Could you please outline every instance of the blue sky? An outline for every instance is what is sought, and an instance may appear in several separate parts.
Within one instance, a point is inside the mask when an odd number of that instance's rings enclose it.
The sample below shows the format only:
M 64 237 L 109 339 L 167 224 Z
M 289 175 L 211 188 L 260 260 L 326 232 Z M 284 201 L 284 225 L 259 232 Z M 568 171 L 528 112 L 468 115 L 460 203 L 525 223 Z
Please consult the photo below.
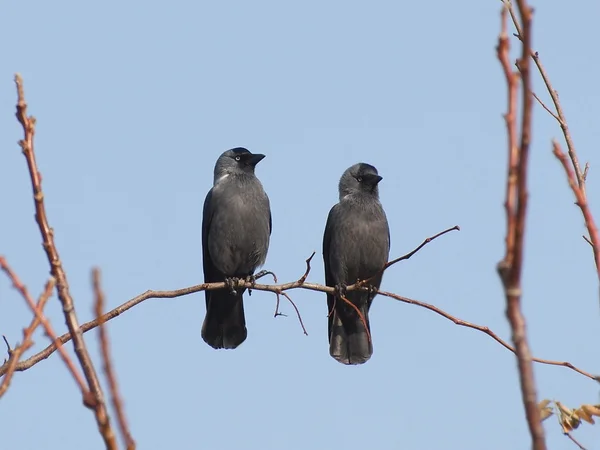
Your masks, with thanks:
M 496 264 L 503 255 L 506 142 L 504 122 L 505 84 L 495 53 L 501 4 L 497 1 L 434 2 L 206 2 L 45 2 L 7 3 L 0 18 L 0 40 L 4 43 L 0 68 L 0 250 L 35 295 L 40 292 L 49 272 L 35 223 L 27 167 L 16 143 L 22 133 L 14 117 L 15 93 L 12 74 L 22 72 L 31 113 L 38 118 L 36 143 L 47 208 L 81 322 L 93 318 L 90 268 L 100 266 L 108 304 L 111 308 L 148 289 L 173 289 L 202 283 L 201 210 L 217 156 L 237 145 L 268 156 L 256 168 L 273 205 L 273 235 L 266 265 L 284 281 L 296 280 L 304 271 L 304 260 L 316 250 L 310 281 L 324 282 L 320 243 L 328 211 L 336 201 L 339 175 L 359 160 L 375 165 L 384 178 L 379 188 L 391 227 L 393 257 L 406 253 L 430 235 L 458 223 L 463 231 L 451 233 L 387 272 L 381 288 L 434 304 L 468 321 L 486 325 L 510 339 Z M 457 326 L 423 309 L 377 297 L 371 313 L 374 356 L 360 368 L 340 365 L 328 355 L 326 295 L 300 291 L 292 293 L 310 334 L 304 337 L 289 304 L 281 305 L 288 317 L 273 318 L 275 296 L 257 291 L 246 303 L 248 339 L 237 351 L 213 351 L 199 336 L 205 310 L 203 293 L 175 299 L 149 300 L 109 323 L 112 351 L 131 429 L 140 449 L 178 449 L 433 448 L 487 449 L 528 448 L 530 444 L 521 401 L 514 356 L 483 334 Z M 589 247 L 580 236 L 586 231 L 561 168 L 551 153 L 550 138 L 561 136 L 557 123 L 536 104 L 531 160 L 530 197 L 524 281 L 524 305 L 532 350 L 535 356 L 569 361 L 589 371 L 600 372 L 597 344 L 599 324 L 598 283 Z M 559 92 L 581 160 L 591 162 L 588 189 L 592 209 L 599 213 L 600 67 L 597 57 L 599 3 L 587 0 L 571 4 L 535 2 L 534 45 Z M 92 414 L 81 406 L 80 394 L 57 355 L 18 375 L 0 405 L 3 449 L 103 449 Z M 598 385 L 564 367 L 535 366 L 539 397 L 556 398 L 571 406 L 599 402 Z M 0 277 L 0 331 L 14 344 L 31 315 L 5 277 Z M 553 418 L 544 423 L 552 449 L 573 449 Z M 586 424 L 575 435 L 591 450 L 599 440 L 599 429 Z M 45 308 L 56 329 L 66 329 L 56 297 Z M 89 332 L 86 340 L 100 371 L 97 332 Z M 533 80 L 536 92 L 549 101 L 537 73 Z M 46 347 L 48 341 L 38 329 L 35 349 Z

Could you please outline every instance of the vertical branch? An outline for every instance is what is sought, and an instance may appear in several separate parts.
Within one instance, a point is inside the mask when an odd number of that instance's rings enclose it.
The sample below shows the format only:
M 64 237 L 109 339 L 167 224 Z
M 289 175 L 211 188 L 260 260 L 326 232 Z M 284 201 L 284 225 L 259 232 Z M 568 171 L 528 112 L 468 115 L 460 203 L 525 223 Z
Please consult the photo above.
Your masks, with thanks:
M 105 441 L 106 446 L 111 449 L 116 448 L 115 436 L 104 432 L 110 429 L 109 418 L 107 413 L 99 380 L 86 346 L 75 312 L 73 300 L 70 293 L 66 274 L 63 268 L 54 240 L 53 229 L 50 227 L 45 209 L 44 196 L 41 185 L 41 175 L 38 169 L 34 150 L 35 118 L 27 115 L 27 105 L 25 100 L 22 77 L 16 73 L 15 80 L 18 97 L 16 116 L 24 131 L 24 138 L 19 143 L 27 163 L 33 192 L 35 211 L 35 216 L 43 241 L 43 247 L 50 265 L 50 272 L 55 279 L 58 297 L 61 303 L 66 323 L 73 340 L 74 351 L 81 366 L 88 385 L 90 395 L 86 395 L 86 390 L 83 391 L 85 405 L 93 408 L 98 427 Z
M 135 442 L 131 436 L 125 415 L 121 397 L 119 391 L 115 373 L 112 366 L 108 337 L 105 324 L 106 319 L 103 319 L 104 297 L 100 283 L 100 273 L 99 269 L 94 269 L 92 273 L 92 278 L 93 288 L 95 295 L 95 314 L 99 322 L 100 348 L 103 360 L 104 369 L 109 385 L 109 390 L 113 407 L 116 414 L 121 434 L 123 437 L 127 450 L 135 450 L 136 446 Z
M 508 88 L 508 112 L 505 117 L 507 123 L 509 151 L 508 174 L 505 205 L 507 217 L 506 251 L 504 259 L 498 264 L 498 270 L 504 289 L 507 305 L 506 313 L 511 327 L 518 368 L 522 398 L 534 450 L 545 450 L 546 447 L 540 412 L 537 406 L 536 390 L 533 372 L 532 358 L 526 336 L 526 323 L 521 308 L 521 284 L 527 204 L 528 198 L 527 183 L 529 147 L 531 138 L 532 103 L 529 57 L 531 46 L 531 25 L 532 11 L 525 0 L 517 0 L 519 11 L 523 25 L 522 39 L 522 53 L 517 65 L 519 72 L 513 72 L 509 62 L 509 44 L 507 34 L 507 8 L 502 9 L 502 28 L 497 49 L 499 59 L 506 77 Z M 520 141 L 517 147 L 516 124 L 516 102 L 519 78 L 522 83 L 523 106 Z
M 519 160 L 519 150 L 517 142 L 517 127 L 516 123 L 517 107 L 517 98 L 519 77 L 518 73 L 512 71 L 509 56 L 509 50 L 510 46 L 507 33 L 506 18 L 506 9 L 502 10 L 502 28 L 497 49 L 497 55 L 503 69 L 507 84 L 508 108 L 507 112 L 504 116 L 507 129 L 508 143 L 508 168 L 506 188 L 506 197 L 504 206 L 506 211 L 507 226 L 505 262 L 511 263 L 514 256 L 511 251 L 514 247 L 516 226 L 514 225 L 517 196 L 517 187 Z

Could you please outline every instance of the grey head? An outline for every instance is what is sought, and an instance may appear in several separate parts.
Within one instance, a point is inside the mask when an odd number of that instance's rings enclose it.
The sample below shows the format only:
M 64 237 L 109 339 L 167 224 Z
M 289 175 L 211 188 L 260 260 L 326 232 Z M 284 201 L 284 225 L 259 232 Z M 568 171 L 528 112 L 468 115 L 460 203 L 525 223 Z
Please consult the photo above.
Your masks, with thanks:
M 214 170 L 214 184 L 216 184 L 218 180 L 230 175 L 245 175 L 243 174 L 254 176 L 255 166 L 266 156 L 262 154 L 254 154 L 245 148 L 241 147 L 237 147 L 226 151 L 217 159 Z
M 365 163 L 358 163 L 346 169 L 341 178 L 339 184 L 339 195 L 340 201 L 345 197 L 350 195 L 361 194 L 369 195 L 377 198 L 379 197 L 378 184 L 383 178 L 378 173 L 377 169 L 372 165 Z

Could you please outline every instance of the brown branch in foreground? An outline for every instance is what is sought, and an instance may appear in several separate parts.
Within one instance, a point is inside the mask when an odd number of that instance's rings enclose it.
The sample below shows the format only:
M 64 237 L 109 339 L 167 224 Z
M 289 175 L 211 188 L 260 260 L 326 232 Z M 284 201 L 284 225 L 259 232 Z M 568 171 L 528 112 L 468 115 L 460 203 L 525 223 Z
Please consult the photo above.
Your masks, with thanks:
M 600 281 L 600 247 L 598 244 L 600 241 L 597 228 L 595 222 L 588 204 L 586 196 L 584 191 L 577 182 L 577 177 L 567 160 L 567 156 L 562 150 L 559 143 L 555 140 L 552 141 L 553 153 L 561 163 L 566 173 L 569 184 L 576 198 L 576 204 L 581 210 L 590 237 L 589 241 L 592 247 L 599 281 Z
M 0 268 L 5 272 L 15 288 L 19 291 L 29 307 L 35 316 L 40 322 L 49 338 L 53 341 L 53 346 L 57 342 L 58 338 L 47 318 L 38 309 L 25 285 L 20 280 L 14 271 L 9 266 L 5 258 L 0 256 Z M 72 375 L 82 392 L 87 393 L 87 387 L 81 375 L 63 346 L 61 341 L 53 350 L 58 350 L 63 361 Z M 18 371 L 19 364 L 17 363 L 13 371 Z M 1 371 L 0 375 L 3 375 L 7 372 Z M 55 284 L 53 278 L 51 283 Z M 3 367 L 8 364 L 4 364 Z
M 108 336 L 104 320 L 102 320 L 104 305 L 104 294 L 101 288 L 100 281 L 100 272 L 97 268 L 92 271 L 92 281 L 95 298 L 95 310 L 96 316 L 99 320 L 100 349 L 102 356 L 104 369 L 108 382 L 111 401 L 117 417 L 119 428 L 127 450 L 135 450 L 136 444 L 131 435 L 125 414 L 122 400 L 119 391 L 115 373 L 112 366 Z M 110 426 L 105 432 L 114 434 Z
M 526 0 L 516 0 L 523 25 L 519 36 L 522 42 L 522 53 L 517 65 L 522 83 L 522 97 L 521 140 L 516 149 L 516 103 L 515 98 L 518 87 L 518 81 L 508 63 L 509 57 L 509 44 L 507 34 L 507 18 L 506 9 L 502 8 L 502 26 L 497 50 L 499 59 L 505 75 L 509 94 L 508 111 L 506 118 L 508 133 L 509 175 L 507 181 L 507 194 L 505 203 L 507 219 L 506 253 L 503 259 L 498 265 L 498 270 L 504 289 L 507 307 L 506 314 L 511 327 L 514 350 L 517 360 L 522 399 L 534 450 L 545 450 L 546 446 L 540 411 L 537 405 L 537 397 L 533 369 L 532 358 L 526 336 L 526 324 L 521 307 L 521 284 L 527 204 L 528 199 L 527 184 L 529 148 L 531 136 L 532 106 L 530 67 L 532 9 L 528 5 Z
M 107 448 L 115 448 L 116 442 L 108 440 L 102 432 L 108 425 L 109 420 L 104 402 L 102 390 L 95 370 L 80 329 L 69 287 L 66 274 L 64 270 L 55 244 L 53 231 L 49 224 L 45 208 L 43 191 L 41 185 L 41 174 L 38 169 L 34 150 L 35 118 L 27 115 L 27 105 L 25 100 L 22 77 L 16 73 L 15 78 L 18 99 L 16 110 L 16 116 L 23 129 L 24 137 L 19 143 L 28 166 L 32 186 L 35 210 L 35 216 L 42 238 L 44 247 L 50 267 L 50 272 L 55 279 L 58 297 L 62 305 L 62 309 L 69 332 L 72 337 L 74 350 L 90 389 L 82 388 L 83 403 L 94 410 L 98 427 L 105 441 Z
M 16 365 L 23 353 L 33 345 L 32 336 L 35 331 L 41 322 L 38 316 L 42 316 L 44 307 L 51 295 L 54 288 L 54 280 L 52 277 L 46 284 L 44 290 L 40 296 L 35 307 L 34 316 L 29 326 L 23 330 L 23 342 L 13 350 L 11 350 L 5 337 L 5 342 L 7 343 L 9 354 L 9 359 L 7 362 L 8 367 L 0 386 L 0 398 L 4 395 L 10 384 Z M 7 263 L 0 261 L 0 265 L 4 268 Z

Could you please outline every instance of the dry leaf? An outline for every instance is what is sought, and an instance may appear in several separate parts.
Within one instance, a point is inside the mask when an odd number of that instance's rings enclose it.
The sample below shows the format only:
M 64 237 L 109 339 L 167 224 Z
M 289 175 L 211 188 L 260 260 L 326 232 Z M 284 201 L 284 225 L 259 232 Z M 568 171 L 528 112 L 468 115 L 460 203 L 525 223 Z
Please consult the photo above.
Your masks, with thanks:
M 543 421 L 552 415 L 553 413 L 552 407 L 547 406 L 550 404 L 550 400 L 546 399 L 540 401 L 538 405 L 539 411 L 540 409 L 541 420 Z
M 586 410 L 586 413 L 592 416 L 599 416 L 600 418 L 600 405 L 593 405 L 585 404 L 580 407 L 580 409 Z
M 595 424 L 593 417 L 583 407 L 583 406 L 573 412 L 581 419 L 591 424 Z
M 572 415 L 572 410 L 565 406 L 560 402 L 559 401 L 555 401 L 556 406 L 559 408 L 559 412 L 562 414 L 569 416 Z
M 579 426 L 581 422 L 576 412 L 568 408 L 561 403 L 557 401 L 555 403 L 559 410 L 560 416 L 559 420 L 564 432 L 568 433 L 575 429 Z

